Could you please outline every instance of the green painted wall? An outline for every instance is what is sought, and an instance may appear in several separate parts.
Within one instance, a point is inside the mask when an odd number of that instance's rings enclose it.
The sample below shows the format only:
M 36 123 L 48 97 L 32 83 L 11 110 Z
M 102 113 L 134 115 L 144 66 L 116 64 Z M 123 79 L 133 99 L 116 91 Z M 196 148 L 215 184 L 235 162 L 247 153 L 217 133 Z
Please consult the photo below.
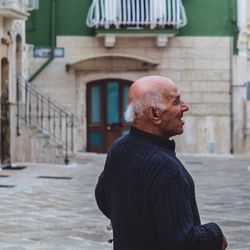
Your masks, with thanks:
M 87 27 L 85 23 L 88 10 L 92 0 L 54 0 L 56 3 L 56 35 L 80 35 L 93 36 L 95 32 Z M 50 46 L 51 42 L 50 41 L 51 21 L 50 17 L 51 17 L 51 0 L 40 0 L 39 5 L 39 10 L 32 11 L 26 25 L 26 38 L 28 43 L 34 44 L 37 46 Z
M 92 0 L 57 0 L 57 7 L 58 5 L 57 14 L 57 34 L 60 35 L 88 35 L 92 36 L 94 35 L 94 31 L 93 29 L 89 29 L 86 25 L 86 19 L 89 8 L 92 2 Z
M 188 20 L 188 24 L 180 30 L 179 35 L 191 35 L 196 36 L 200 35 L 209 36 L 226 36 L 230 34 L 230 26 L 235 23 L 236 15 L 236 9 L 235 0 L 183 0 L 183 3 L 185 6 L 186 11 Z
M 93 36 L 95 33 L 94 29 L 89 29 L 86 25 L 86 18 L 89 7 L 93 0 L 40 0 L 40 6 L 39 10 L 33 11 L 30 16 L 27 23 L 27 42 L 34 44 L 37 46 L 50 46 L 50 31 L 51 1 L 56 1 L 56 35 L 78 35 Z M 235 4 L 236 0 L 183 0 L 183 3 L 187 12 L 188 24 L 178 32 L 178 35 L 183 36 L 226 36 L 234 34 L 237 32 L 236 28 L 236 6 Z
M 26 30 L 27 42 L 30 43 L 37 45 L 46 45 L 46 46 L 50 45 L 50 23 L 51 11 L 50 0 L 41 0 L 39 4 L 39 10 L 36 10 L 31 13 L 26 24 Z

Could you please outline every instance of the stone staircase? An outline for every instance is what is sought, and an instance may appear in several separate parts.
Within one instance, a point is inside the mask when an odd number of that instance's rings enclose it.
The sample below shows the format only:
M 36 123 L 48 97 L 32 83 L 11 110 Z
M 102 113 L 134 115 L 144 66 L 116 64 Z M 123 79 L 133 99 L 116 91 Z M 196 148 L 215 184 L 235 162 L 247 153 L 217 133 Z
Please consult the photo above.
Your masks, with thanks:
M 33 86 L 29 83 L 26 83 L 25 86 L 21 86 L 25 94 L 25 101 L 18 103 L 18 113 L 17 117 L 18 131 L 19 136 L 17 140 L 17 148 L 16 146 L 17 157 L 19 161 L 39 162 L 50 163 L 67 164 L 74 159 L 74 115 L 56 102 L 50 97 Z

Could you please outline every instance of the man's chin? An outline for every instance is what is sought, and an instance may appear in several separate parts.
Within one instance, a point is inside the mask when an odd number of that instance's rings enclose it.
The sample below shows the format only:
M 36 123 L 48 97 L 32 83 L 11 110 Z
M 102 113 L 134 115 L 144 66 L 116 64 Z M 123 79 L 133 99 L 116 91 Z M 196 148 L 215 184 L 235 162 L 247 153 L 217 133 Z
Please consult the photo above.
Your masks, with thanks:
M 179 131 L 178 134 L 179 135 L 183 134 L 184 133 L 184 129 L 183 129 Z

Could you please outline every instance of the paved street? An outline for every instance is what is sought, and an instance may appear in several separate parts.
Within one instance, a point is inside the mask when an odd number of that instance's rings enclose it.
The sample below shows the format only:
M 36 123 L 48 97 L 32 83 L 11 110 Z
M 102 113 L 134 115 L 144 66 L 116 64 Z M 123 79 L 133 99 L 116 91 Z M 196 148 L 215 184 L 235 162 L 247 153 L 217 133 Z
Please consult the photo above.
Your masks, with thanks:
M 67 166 L 36 164 L 21 164 L 27 168 L 20 170 L 0 170 L 0 249 L 13 250 L 55 250 L 59 249 L 76 250 L 80 249 L 89 250 L 99 250 L 112 249 L 112 245 L 106 241 L 113 236 L 106 229 L 108 221 L 97 209 L 94 198 L 94 188 L 97 178 L 103 167 L 105 155 L 85 154 L 78 163 Z M 182 155 L 181 158 L 194 177 L 198 203 L 203 223 L 214 221 L 220 225 L 228 238 L 229 244 L 228 250 L 250 250 L 250 157 L 214 156 L 215 157 Z

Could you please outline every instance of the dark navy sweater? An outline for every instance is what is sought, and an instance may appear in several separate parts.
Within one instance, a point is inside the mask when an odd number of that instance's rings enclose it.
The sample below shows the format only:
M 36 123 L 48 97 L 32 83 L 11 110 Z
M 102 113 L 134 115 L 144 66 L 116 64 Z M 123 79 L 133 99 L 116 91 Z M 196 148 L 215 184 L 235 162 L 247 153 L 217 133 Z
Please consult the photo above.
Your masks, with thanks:
M 183 165 L 178 159 L 175 154 L 175 146 L 174 142 L 152 134 L 150 134 L 132 127 L 129 134 L 115 141 L 111 147 L 107 156 L 104 170 L 100 176 L 97 184 L 95 193 L 97 202 L 100 209 L 111 221 L 113 227 L 114 247 L 115 250 L 221 250 L 222 240 L 222 233 L 218 225 L 214 223 L 210 223 L 201 225 L 199 214 L 196 203 L 194 184 L 192 178 Z

